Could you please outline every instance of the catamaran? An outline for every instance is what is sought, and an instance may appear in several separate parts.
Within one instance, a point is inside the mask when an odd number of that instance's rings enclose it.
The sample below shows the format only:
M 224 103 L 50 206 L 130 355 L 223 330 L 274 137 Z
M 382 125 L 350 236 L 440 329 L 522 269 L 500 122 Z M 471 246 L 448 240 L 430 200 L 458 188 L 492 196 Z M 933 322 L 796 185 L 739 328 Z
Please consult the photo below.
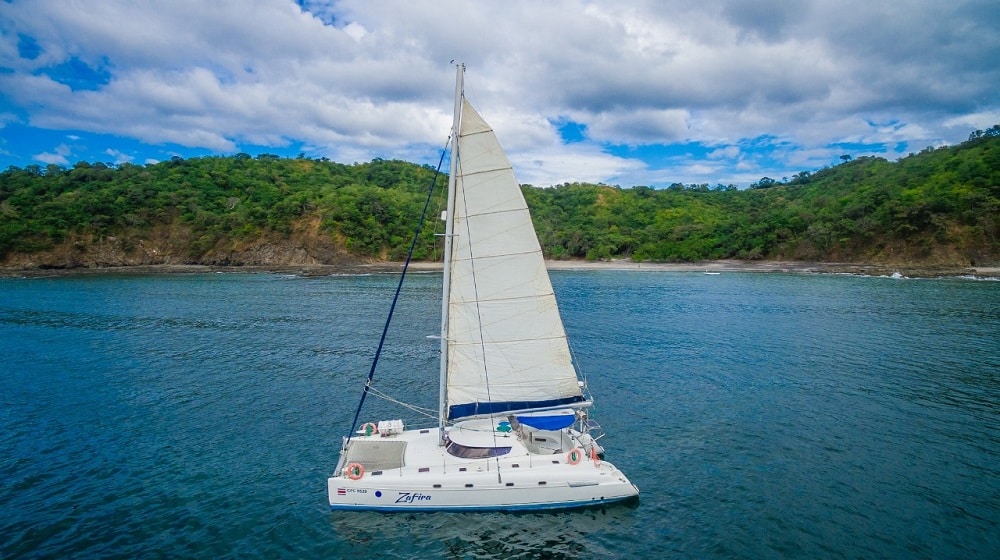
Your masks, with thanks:
M 504 511 L 565 509 L 637 499 L 639 491 L 617 467 L 604 460 L 600 426 L 587 415 L 592 401 L 577 373 L 531 217 L 512 168 L 493 131 L 464 97 L 464 64 L 456 67 L 455 105 L 444 241 L 444 264 L 440 348 L 438 426 L 408 430 L 401 419 L 368 422 L 344 438 L 338 464 L 328 483 L 329 504 L 333 510 L 416 511 Z

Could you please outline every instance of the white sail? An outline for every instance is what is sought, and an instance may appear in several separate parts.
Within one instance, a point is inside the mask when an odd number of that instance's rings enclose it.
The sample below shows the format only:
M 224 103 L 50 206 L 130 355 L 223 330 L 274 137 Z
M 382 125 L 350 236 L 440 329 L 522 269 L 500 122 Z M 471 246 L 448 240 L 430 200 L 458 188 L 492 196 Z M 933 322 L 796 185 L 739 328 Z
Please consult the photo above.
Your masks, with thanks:
M 583 400 L 554 295 L 528 209 L 510 165 L 492 130 L 463 98 L 460 135 L 455 147 L 458 151 L 454 219 L 448 306 L 447 406 L 449 420 L 515 410 L 527 410 L 565 405 Z

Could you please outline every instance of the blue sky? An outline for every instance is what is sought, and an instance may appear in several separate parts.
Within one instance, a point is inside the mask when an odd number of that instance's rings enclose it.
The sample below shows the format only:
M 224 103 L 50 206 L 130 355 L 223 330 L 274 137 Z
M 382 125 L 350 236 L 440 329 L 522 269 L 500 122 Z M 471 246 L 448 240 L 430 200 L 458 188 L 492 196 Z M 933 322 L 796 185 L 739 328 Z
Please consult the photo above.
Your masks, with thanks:
M 0 166 L 72 165 L 78 161 L 145 164 L 168 159 L 239 153 L 318 157 L 349 163 L 380 157 L 435 164 L 450 124 L 455 59 L 467 64 L 466 93 L 497 132 L 522 182 L 543 186 L 575 181 L 663 187 L 674 182 L 747 185 L 765 176 L 777 179 L 839 163 L 841 155 L 876 155 L 893 160 L 933 145 L 955 144 L 1000 121 L 1000 5 L 994 0 L 915 1 L 855 0 L 744 1 L 674 0 L 464 2 L 460 1 L 192 0 L 0 0 Z

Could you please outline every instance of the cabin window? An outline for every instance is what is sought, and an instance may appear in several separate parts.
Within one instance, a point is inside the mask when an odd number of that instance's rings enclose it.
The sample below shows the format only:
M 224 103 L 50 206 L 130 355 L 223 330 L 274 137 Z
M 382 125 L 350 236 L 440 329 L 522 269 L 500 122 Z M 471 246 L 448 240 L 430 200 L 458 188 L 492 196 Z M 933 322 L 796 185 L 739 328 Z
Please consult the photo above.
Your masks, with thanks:
M 452 441 L 447 446 L 447 452 L 455 457 L 471 459 L 481 459 L 501 456 L 511 452 L 511 447 L 472 447 L 461 445 Z

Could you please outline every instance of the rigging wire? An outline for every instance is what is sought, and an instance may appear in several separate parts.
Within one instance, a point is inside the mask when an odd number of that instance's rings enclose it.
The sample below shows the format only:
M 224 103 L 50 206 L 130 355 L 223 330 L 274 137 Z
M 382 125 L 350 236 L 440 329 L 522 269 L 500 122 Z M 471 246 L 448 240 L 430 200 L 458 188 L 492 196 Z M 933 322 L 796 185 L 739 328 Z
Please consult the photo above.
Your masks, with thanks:
M 366 383 L 353 419 L 351 427 L 344 445 L 345 450 L 355 432 L 360 414 L 367 395 L 372 389 L 372 383 L 374 375 L 384 344 L 393 315 L 400 295 L 402 286 L 424 223 L 436 186 L 437 180 L 441 173 L 441 169 L 447 149 L 447 145 L 451 142 L 450 134 L 443 150 L 429 188 L 423 209 L 410 246 L 395 292 L 369 372 Z
M 397 399 L 387 394 L 372 386 L 369 390 L 373 396 L 408 409 L 420 415 L 435 419 L 437 418 L 437 410 L 411 404 Z

